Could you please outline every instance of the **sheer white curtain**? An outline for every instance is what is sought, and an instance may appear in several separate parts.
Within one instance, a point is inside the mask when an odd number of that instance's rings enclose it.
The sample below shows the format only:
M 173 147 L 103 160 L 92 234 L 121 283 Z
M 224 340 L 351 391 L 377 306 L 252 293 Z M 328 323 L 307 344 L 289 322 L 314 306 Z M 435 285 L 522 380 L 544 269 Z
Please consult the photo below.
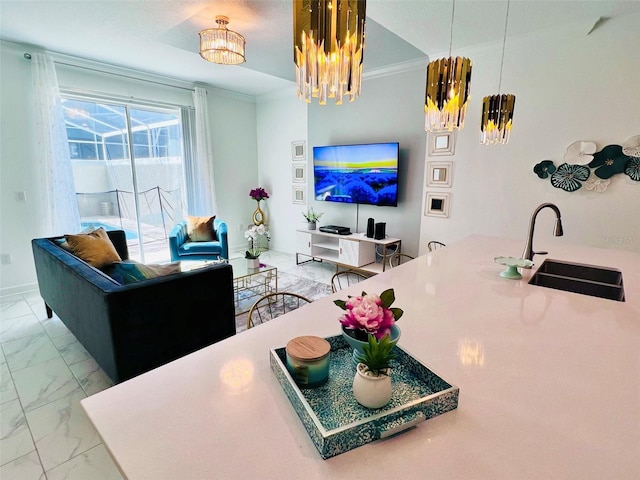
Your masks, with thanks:
M 194 124 L 195 138 L 192 143 L 194 147 L 191 157 L 191 161 L 187 161 L 185 167 L 188 192 L 187 196 L 189 213 L 193 215 L 199 215 L 203 216 L 217 214 L 217 206 L 214 183 L 214 178 L 212 165 L 213 153 L 207 98 L 207 92 L 204 88 L 196 87 L 193 95 L 195 111 L 189 112 L 189 118 L 184 124 L 192 120 Z M 187 144 L 187 132 L 185 127 L 185 144 Z
M 60 235 L 67 233 L 77 233 L 80 229 L 80 219 L 76 197 L 64 119 L 56 72 L 52 58 L 47 53 L 33 53 L 32 58 L 32 74 L 35 97 L 36 117 L 36 127 L 35 134 L 43 184 L 42 194 L 45 196 L 46 216 L 43 220 L 46 236 Z

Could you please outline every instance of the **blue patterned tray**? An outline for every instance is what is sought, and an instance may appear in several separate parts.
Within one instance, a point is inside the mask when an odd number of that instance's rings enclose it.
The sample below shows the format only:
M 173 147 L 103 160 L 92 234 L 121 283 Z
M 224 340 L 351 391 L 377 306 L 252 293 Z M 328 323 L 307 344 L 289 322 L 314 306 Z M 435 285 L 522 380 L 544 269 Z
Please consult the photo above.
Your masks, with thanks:
M 331 346 L 329 381 L 322 386 L 312 389 L 300 388 L 294 381 L 286 368 L 286 355 L 284 347 L 270 350 L 270 364 L 285 393 L 291 402 L 322 458 L 326 459 L 373 441 L 400 432 L 425 420 L 457 408 L 459 389 L 446 382 L 398 346 L 396 350 L 397 357 L 392 363 L 392 399 L 387 405 L 379 409 L 368 409 L 357 403 L 351 390 L 355 369 L 352 360 L 352 351 L 341 335 L 327 338 Z

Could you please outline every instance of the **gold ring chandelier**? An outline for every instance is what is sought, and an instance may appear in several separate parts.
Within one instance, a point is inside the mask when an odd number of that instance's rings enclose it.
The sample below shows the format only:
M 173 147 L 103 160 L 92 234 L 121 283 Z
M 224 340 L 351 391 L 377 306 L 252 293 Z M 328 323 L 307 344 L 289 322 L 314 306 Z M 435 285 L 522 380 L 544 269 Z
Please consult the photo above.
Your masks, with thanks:
M 226 25 L 230 22 L 227 16 L 216 16 L 216 22 L 219 26 L 215 28 L 206 29 L 200 32 L 200 54 L 204 59 L 213 63 L 228 65 L 237 65 L 245 62 L 245 38 L 236 32 L 227 29 Z

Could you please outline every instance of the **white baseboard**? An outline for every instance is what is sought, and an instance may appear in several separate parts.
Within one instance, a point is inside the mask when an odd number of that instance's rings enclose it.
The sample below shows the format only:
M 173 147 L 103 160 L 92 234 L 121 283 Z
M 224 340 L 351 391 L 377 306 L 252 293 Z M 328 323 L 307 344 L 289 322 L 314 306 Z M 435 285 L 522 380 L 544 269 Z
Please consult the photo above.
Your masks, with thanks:
M 38 290 L 38 285 L 36 282 L 31 284 L 26 284 L 15 286 L 10 287 L 0 288 L 0 296 L 5 296 L 23 293 Z

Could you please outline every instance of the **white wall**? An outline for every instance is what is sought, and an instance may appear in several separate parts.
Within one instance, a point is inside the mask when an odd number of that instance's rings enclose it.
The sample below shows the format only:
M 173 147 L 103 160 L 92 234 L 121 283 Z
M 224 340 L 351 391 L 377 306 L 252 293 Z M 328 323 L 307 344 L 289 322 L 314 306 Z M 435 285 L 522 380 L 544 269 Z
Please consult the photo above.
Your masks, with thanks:
M 256 106 L 254 98 L 217 89 L 208 89 L 210 123 L 213 134 L 213 164 L 219 217 L 228 223 L 230 249 L 243 248 L 247 245 L 243 233 L 251 221 L 256 202 L 249 197 L 249 191 L 258 183 L 258 153 L 256 135 Z
M 424 172 L 425 140 L 423 108 L 425 79 L 425 69 L 421 68 L 385 76 L 366 78 L 363 82 L 361 98 L 339 106 L 329 103 L 324 107 L 312 102 L 309 108 L 309 153 L 312 146 L 398 141 L 400 146 L 399 196 L 398 207 L 378 207 L 366 205 L 359 206 L 309 200 L 307 204 L 317 211 L 325 212 L 321 223 L 348 226 L 354 231 L 365 231 L 368 217 L 372 217 L 377 222 L 386 222 L 386 232 L 388 236 L 402 238 L 402 252 L 415 256 L 418 252 L 422 186 Z M 307 189 L 313 193 L 313 176 L 311 172 Z
M 23 58 L 24 50 L 19 50 L 3 42 L 0 46 L 0 215 L 0 253 L 11 255 L 12 263 L 8 265 L 0 265 L 0 292 L 11 293 L 10 287 L 14 287 L 18 290 L 25 285 L 33 285 L 35 281 L 35 269 L 32 259 L 30 239 L 42 236 L 44 230 L 39 220 L 44 214 L 43 207 L 38 198 L 42 185 L 38 167 L 37 146 L 28 134 L 34 125 L 33 98 L 31 87 L 31 63 Z M 26 202 L 17 202 L 15 196 L 16 191 L 26 191 Z
M 292 203 L 292 142 L 305 141 L 307 146 L 307 104 L 303 101 L 297 100 L 294 86 L 291 88 L 273 95 L 259 98 L 257 106 L 257 127 L 259 170 L 259 181 L 251 187 L 261 186 L 266 189 L 270 196 L 268 200 L 261 202 L 266 214 L 266 218 L 272 238 L 269 248 L 285 252 L 295 253 L 295 228 L 306 228 L 301 212 L 306 210 L 306 206 Z M 307 149 L 307 178 L 310 171 L 310 153 Z M 252 206 L 255 208 L 255 200 Z
M 562 32 L 507 41 L 501 92 L 516 94 L 513 130 L 509 144 L 504 146 L 485 146 L 478 144 L 482 97 L 497 93 L 502 44 L 454 53 L 467 55 L 473 60 L 472 96 L 465 127 L 459 134 L 454 156 L 427 157 L 427 161 L 452 160 L 454 164 L 453 188 L 449 189 L 427 189 L 431 191 L 448 191 L 452 192 L 451 213 L 449 219 L 421 216 L 420 252 L 425 253 L 427 240 L 435 239 L 448 243 L 473 233 L 522 238 L 523 249 L 531 211 L 542 202 L 556 203 L 562 212 L 565 235 L 559 238 L 552 237 L 553 213 L 547 210 L 540 214 L 536 230 L 536 248 L 549 249 L 558 242 L 640 251 L 640 182 L 633 182 L 624 174 L 615 175 L 605 193 L 588 192 L 584 187 L 573 193 L 554 188 L 547 179 L 542 181 L 532 171 L 534 165 L 547 158 L 559 166 L 569 145 L 577 140 L 594 141 L 599 149 L 610 144 L 621 144 L 632 136 L 640 134 L 640 91 L 638 80 L 640 73 L 637 48 L 640 43 L 640 16 L 610 19 L 588 36 L 585 26 L 566 26 Z M 521 255 L 521 251 L 508 252 L 487 252 L 491 255 Z

